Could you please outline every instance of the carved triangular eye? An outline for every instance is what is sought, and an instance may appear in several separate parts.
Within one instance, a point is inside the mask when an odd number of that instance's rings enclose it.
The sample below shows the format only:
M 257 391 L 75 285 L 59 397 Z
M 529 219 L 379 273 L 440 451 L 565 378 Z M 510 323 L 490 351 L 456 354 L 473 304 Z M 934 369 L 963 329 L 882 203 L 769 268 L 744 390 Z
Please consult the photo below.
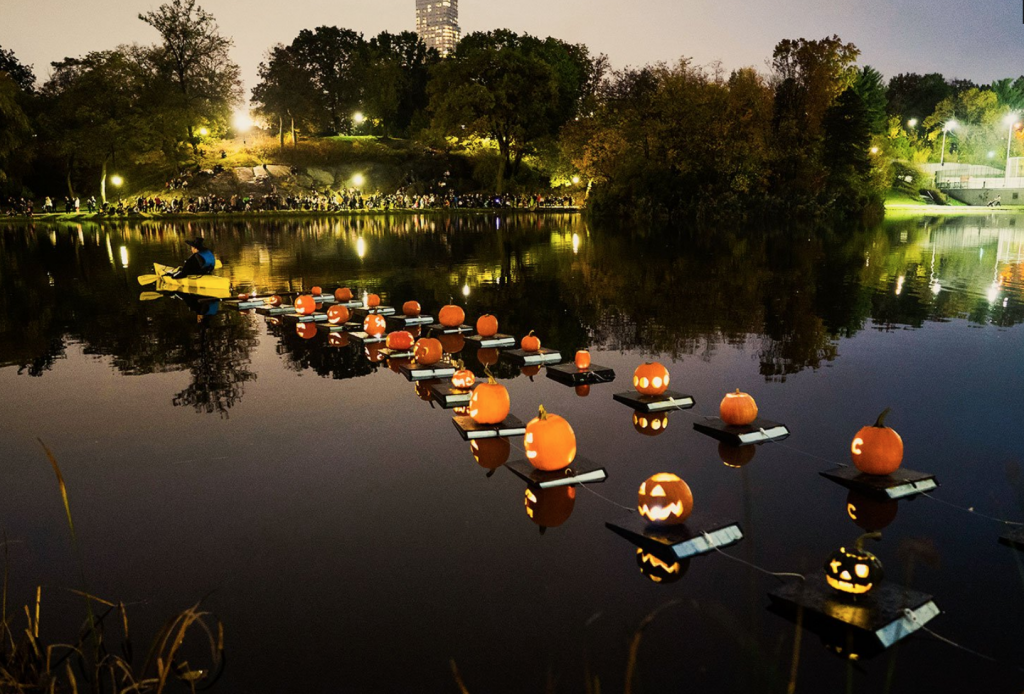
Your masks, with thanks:
M 651 490 L 650 496 L 655 497 L 662 497 L 666 496 L 665 490 L 663 488 L 659 483 L 655 488 Z
M 639 492 L 641 494 L 645 494 L 646 492 L 646 480 L 641 486 Z

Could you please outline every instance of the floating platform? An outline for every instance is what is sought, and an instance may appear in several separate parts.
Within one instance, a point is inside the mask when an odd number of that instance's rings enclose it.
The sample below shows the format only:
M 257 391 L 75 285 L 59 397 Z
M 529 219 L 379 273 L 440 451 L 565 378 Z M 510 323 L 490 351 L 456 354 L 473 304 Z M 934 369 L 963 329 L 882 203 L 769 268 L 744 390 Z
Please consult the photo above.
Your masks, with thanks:
M 541 349 L 535 352 L 530 352 L 520 349 L 508 350 L 501 353 L 501 356 L 519 365 L 531 365 L 556 364 L 562 361 L 561 355 L 558 351 L 542 347 Z
M 612 368 L 592 364 L 588 369 L 580 371 L 573 361 L 562 364 L 551 365 L 546 368 L 547 377 L 568 386 L 573 386 L 606 383 L 611 382 L 615 379 L 615 373 Z
M 266 299 L 259 298 L 245 300 L 233 299 L 221 301 L 223 306 L 239 310 L 253 309 L 262 307 L 266 305 Z
M 405 349 L 395 349 L 384 347 L 379 350 L 379 353 L 390 359 L 411 359 L 414 353 L 413 348 Z
M 613 399 L 627 405 L 637 411 L 650 413 L 671 410 L 680 410 L 692 408 L 696 403 L 692 396 L 667 389 L 662 395 L 642 395 L 635 391 L 614 394 Z
M 679 559 L 702 555 L 737 543 L 745 537 L 737 522 L 720 522 L 689 519 L 685 524 L 664 526 L 648 523 L 638 516 L 620 521 L 604 523 L 607 528 L 640 548 Z
M 693 426 L 695 430 L 728 444 L 736 446 L 742 446 L 785 439 L 791 434 L 785 425 L 770 420 L 758 418 L 748 425 L 728 425 L 717 417 L 707 418 L 704 422 L 694 422 Z
M 349 333 L 351 339 L 364 344 L 375 344 L 384 343 L 386 340 L 386 335 L 374 336 L 362 331 L 357 331 Z
M 453 423 L 464 440 L 470 440 L 484 438 L 503 438 L 521 436 L 525 435 L 526 425 L 518 418 L 511 414 L 502 422 L 495 425 L 486 425 L 478 424 L 468 416 L 459 416 L 453 417 Z
M 426 380 L 434 378 L 449 378 L 455 373 L 456 369 L 454 365 L 446 361 L 441 361 L 431 365 L 420 365 L 415 362 L 399 365 L 399 372 L 410 381 L 415 381 Z
M 276 307 L 263 305 L 265 306 L 257 307 L 255 310 L 258 315 L 269 316 L 274 316 L 293 313 L 295 312 L 295 307 L 291 305 L 283 305 Z
M 542 471 L 535 468 L 526 460 L 508 461 L 505 465 L 511 472 L 530 485 L 543 489 L 581 484 L 598 483 L 604 482 L 607 478 L 607 471 L 592 461 L 581 456 L 577 456 L 571 465 L 563 470 L 555 471 Z
M 361 303 L 358 307 L 351 310 L 351 316 L 361 319 L 365 319 L 369 315 L 378 315 L 386 317 L 394 315 L 395 311 L 394 307 L 380 305 L 376 307 L 370 308 L 364 307 Z
M 411 317 L 401 314 L 385 316 L 388 323 L 400 328 L 411 327 L 434 324 L 434 317 L 427 315 L 423 315 Z
M 901 468 L 889 475 L 881 476 L 864 474 L 852 466 L 845 466 L 818 473 L 826 478 L 843 486 L 871 496 L 893 499 L 906 498 L 936 489 L 939 485 L 934 475 Z
M 283 324 L 292 325 L 299 323 L 316 323 L 327 322 L 328 318 L 327 313 L 317 312 L 310 314 L 289 313 L 281 316 Z
M 334 304 L 338 303 L 336 299 L 333 294 L 322 294 L 318 296 L 314 296 L 314 302 L 321 304 Z
M 467 343 L 482 349 L 489 348 L 505 348 L 515 346 L 515 337 L 499 333 L 489 337 L 484 337 L 478 334 L 466 337 Z
M 1001 543 L 1015 548 L 1020 550 L 1024 550 L 1024 528 L 1018 527 L 1015 529 L 1009 530 L 1005 532 L 1000 536 L 999 541 Z
M 335 301 L 336 304 L 350 309 L 355 309 L 364 308 L 363 301 L 356 299 L 346 301 L 342 302 Z
M 473 331 L 473 328 L 465 324 L 454 327 L 449 327 L 436 323 L 428 326 L 427 330 L 429 334 L 440 334 L 444 335 L 461 334 L 469 333 Z
M 468 389 L 463 389 L 457 388 L 449 381 L 438 383 L 430 386 L 431 395 L 435 401 L 439 403 L 445 410 L 468 405 L 472 396 L 472 390 L 479 384 L 475 384 Z
M 328 322 L 322 322 L 317 325 L 319 330 L 329 333 L 340 332 L 349 332 L 349 333 L 361 331 L 363 327 L 361 323 L 351 322 L 340 324 L 332 324 Z
M 801 607 L 805 612 L 805 617 L 810 616 L 834 627 L 852 627 L 854 632 L 885 649 L 918 630 L 941 612 L 931 596 L 884 580 L 871 591 L 854 597 L 837 592 L 827 584 L 824 572 L 820 571 L 806 577 L 805 581 L 793 580 L 771 591 L 769 596 L 777 613 L 793 615 Z

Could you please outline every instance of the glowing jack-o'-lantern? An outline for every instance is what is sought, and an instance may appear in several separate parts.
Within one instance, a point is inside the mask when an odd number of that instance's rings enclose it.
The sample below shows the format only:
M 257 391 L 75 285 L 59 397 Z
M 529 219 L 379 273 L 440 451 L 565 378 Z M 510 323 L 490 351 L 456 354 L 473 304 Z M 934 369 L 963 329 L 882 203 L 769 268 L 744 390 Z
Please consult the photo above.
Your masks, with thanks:
M 579 371 L 584 371 L 588 370 L 591 364 L 591 357 L 589 351 L 584 350 L 576 351 L 574 362 Z
M 635 430 L 642 435 L 651 436 L 656 436 L 662 434 L 668 426 L 668 415 L 664 413 L 652 414 L 638 412 L 634 412 L 632 419 Z
M 350 312 L 348 308 L 342 305 L 334 305 L 329 307 L 327 313 L 329 323 L 333 325 L 341 325 L 348 322 L 350 318 Z
M 488 314 L 486 314 L 479 317 L 476 322 L 476 330 L 479 335 L 486 338 L 493 337 L 498 332 L 498 322 L 495 316 Z
M 399 351 L 403 351 L 411 349 L 414 344 L 414 339 L 411 333 L 403 330 L 404 331 L 396 331 L 388 334 L 386 340 L 386 345 L 388 349 Z
M 498 350 L 493 348 L 485 348 L 477 350 L 477 358 L 480 363 L 485 366 L 492 366 L 498 362 L 500 354 Z
M 386 328 L 386 321 L 383 316 L 376 314 L 371 314 L 366 316 L 363 323 L 363 329 L 369 336 L 378 337 L 384 335 Z
M 528 335 L 524 336 L 521 341 L 521 349 L 526 352 L 538 352 L 541 348 L 541 340 L 535 335 L 533 330 L 531 330 Z
M 332 347 L 347 347 L 349 344 L 349 335 L 345 332 L 331 332 L 328 337 L 328 345 Z
M 372 363 L 381 363 L 386 359 L 386 355 L 380 351 L 383 346 L 379 343 L 370 343 L 365 346 L 364 353 L 368 360 Z
M 726 394 L 720 404 L 720 417 L 727 425 L 741 426 L 749 424 L 757 418 L 758 408 L 753 398 L 748 394 L 736 389 L 735 392 Z
M 844 593 L 856 595 L 866 593 L 874 588 L 882 579 L 884 575 L 882 564 L 877 557 L 864 549 L 863 544 L 866 539 L 881 540 L 881 533 L 874 532 L 863 535 L 857 539 L 852 551 L 842 547 L 830 555 L 824 566 L 827 583 L 834 589 Z
M 527 423 L 524 440 L 524 448 L 528 461 L 535 468 L 545 471 L 560 470 L 570 465 L 576 457 L 577 445 L 575 434 L 569 422 L 559 415 L 549 414 L 541 404 L 537 417 Z
M 323 294 L 322 289 L 320 286 L 313 286 L 310 291 L 311 294 L 315 297 L 319 297 Z
M 633 382 L 634 388 L 643 395 L 660 395 L 666 391 L 669 385 L 670 377 L 668 370 L 662 364 L 655 362 L 647 362 L 637 367 L 634 373 Z
M 510 443 L 508 438 L 500 438 L 477 439 L 471 442 L 470 449 L 478 465 L 489 470 L 495 470 L 506 463 L 510 454 Z
M 507 418 L 510 410 L 510 397 L 507 389 L 496 381 L 490 371 L 486 370 L 488 382 L 477 385 L 470 400 L 469 407 L 469 415 L 477 424 L 499 424 Z
M 317 326 L 313 323 L 298 323 L 296 326 L 296 333 L 303 339 L 308 340 L 314 338 L 317 334 Z
M 666 525 L 681 524 L 688 518 L 693 509 L 693 497 L 689 485 L 675 474 L 669 473 L 656 473 L 641 484 L 638 494 L 638 510 L 641 516 L 650 522 Z
M 239 293 L 237 297 L 239 301 L 245 301 L 249 299 L 249 294 L 245 293 Z
M 527 487 L 525 494 L 524 504 L 526 512 L 532 521 L 542 528 L 560 527 L 571 515 L 574 508 L 576 493 L 575 487 L 569 486 L 543 488 Z
M 438 315 L 438 319 L 440 324 L 446 327 L 452 328 L 461 326 L 465 319 L 465 312 L 461 307 L 451 304 L 441 308 Z
M 575 392 L 576 396 L 581 397 L 585 397 L 589 396 L 591 388 L 590 384 L 582 384 L 575 386 Z
M 336 290 L 334 294 L 337 301 L 342 302 L 350 302 L 353 298 L 353 294 L 351 290 L 347 287 L 341 287 Z
M 462 351 L 465 346 L 465 338 L 458 332 L 453 334 L 441 334 L 437 338 L 441 344 L 444 352 L 448 354 L 457 354 Z
M 381 300 L 380 296 L 374 293 L 372 293 L 367 295 L 365 302 L 366 308 L 376 308 L 380 306 Z
M 283 302 L 282 298 L 278 295 L 272 295 L 266 302 L 272 307 L 277 307 L 281 306 Z
M 422 338 L 415 343 L 414 354 L 414 358 L 417 363 L 421 365 L 432 365 L 440 361 L 443 355 L 441 343 L 436 338 Z
M 458 365 L 458 369 L 451 378 L 452 385 L 456 388 L 461 389 L 469 389 L 475 384 L 476 378 L 472 371 L 466 369 L 463 363 L 459 361 Z
M 752 461 L 756 453 L 756 447 L 752 445 L 742 446 L 736 446 L 721 441 L 718 446 L 718 452 L 720 459 L 727 467 L 740 468 L 746 465 Z
M 870 497 L 851 489 L 848 495 L 846 509 L 848 515 L 858 527 L 870 532 L 882 530 L 895 520 L 899 506 L 898 501 L 893 499 L 882 499 Z
M 864 473 L 874 475 L 889 475 L 901 466 L 903 455 L 903 441 L 897 432 L 885 426 L 884 421 L 891 409 L 888 408 L 879 415 L 874 425 L 861 428 L 851 443 L 851 457 L 856 468 Z
M 454 407 L 452 411 L 455 416 L 469 416 L 470 412 L 468 404 L 465 406 Z
M 418 301 L 408 301 L 403 304 L 402 310 L 405 317 L 418 317 L 421 313 L 421 307 Z
M 311 315 L 316 309 L 316 303 L 314 298 L 309 295 L 303 295 L 296 298 L 294 305 L 297 313 L 301 315 Z
M 689 559 L 679 561 L 669 554 L 661 555 L 638 547 L 636 554 L 636 561 L 641 573 L 654 583 L 664 584 L 673 583 L 681 579 L 686 573 L 689 567 Z

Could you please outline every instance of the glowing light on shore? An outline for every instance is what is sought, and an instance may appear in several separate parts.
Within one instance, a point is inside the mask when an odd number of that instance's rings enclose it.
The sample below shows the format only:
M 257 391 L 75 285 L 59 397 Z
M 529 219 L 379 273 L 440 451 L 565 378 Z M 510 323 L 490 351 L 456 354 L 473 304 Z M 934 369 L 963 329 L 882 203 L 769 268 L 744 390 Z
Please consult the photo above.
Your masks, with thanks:
M 254 126 L 254 122 L 248 111 L 237 111 L 232 118 L 232 124 L 234 129 L 238 132 L 243 133 L 249 131 Z

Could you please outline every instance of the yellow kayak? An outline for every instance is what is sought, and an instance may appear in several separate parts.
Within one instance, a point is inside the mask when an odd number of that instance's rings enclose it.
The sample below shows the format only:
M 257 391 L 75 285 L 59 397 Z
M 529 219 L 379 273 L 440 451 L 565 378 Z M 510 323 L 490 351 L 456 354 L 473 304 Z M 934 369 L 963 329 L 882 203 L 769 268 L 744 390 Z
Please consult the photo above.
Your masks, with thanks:
M 174 279 L 166 275 L 174 272 L 177 268 L 154 263 L 154 274 L 156 278 L 156 287 L 157 291 L 180 292 L 189 293 L 219 298 L 227 298 L 231 296 L 230 289 L 230 278 L 212 275 L 190 275 L 180 279 Z

